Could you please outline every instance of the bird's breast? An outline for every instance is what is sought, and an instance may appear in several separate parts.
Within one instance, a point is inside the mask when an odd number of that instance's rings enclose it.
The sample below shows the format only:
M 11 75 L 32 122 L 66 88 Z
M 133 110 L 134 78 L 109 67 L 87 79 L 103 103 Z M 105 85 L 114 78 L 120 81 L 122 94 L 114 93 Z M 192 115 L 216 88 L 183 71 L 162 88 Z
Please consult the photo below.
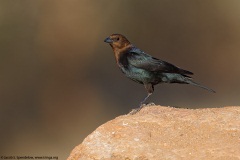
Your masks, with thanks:
M 128 78 L 129 78 L 134 81 L 142 84 L 143 83 L 142 79 L 142 75 L 141 72 L 140 72 L 133 68 L 131 68 L 128 66 L 124 66 L 120 67 L 121 70 L 124 75 Z
M 124 75 L 132 80 L 141 84 L 150 83 L 154 85 L 156 84 L 165 82 L 164 77 L 162 74 L 152 72 L 139 68 L 135 67 L 131 65 L 130 65 L 123 67 L 125 66 L 120 67 L 121 71 L 125 74 Z

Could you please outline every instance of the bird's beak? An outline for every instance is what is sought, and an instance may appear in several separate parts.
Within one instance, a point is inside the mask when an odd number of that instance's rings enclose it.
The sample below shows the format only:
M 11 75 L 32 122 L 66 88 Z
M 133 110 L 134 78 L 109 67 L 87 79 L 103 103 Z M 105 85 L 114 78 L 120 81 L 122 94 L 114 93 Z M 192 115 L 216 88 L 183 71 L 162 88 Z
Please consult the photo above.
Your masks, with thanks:
M 112 43 L 113 42 L 110 37 L 108 37 L 103 41 L 107 43 Z

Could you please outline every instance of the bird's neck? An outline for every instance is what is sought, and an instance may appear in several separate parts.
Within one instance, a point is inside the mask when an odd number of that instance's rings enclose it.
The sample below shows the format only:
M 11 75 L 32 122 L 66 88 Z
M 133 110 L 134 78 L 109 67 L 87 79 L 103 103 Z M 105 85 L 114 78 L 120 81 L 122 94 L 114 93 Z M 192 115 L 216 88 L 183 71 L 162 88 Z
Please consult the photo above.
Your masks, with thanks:
M 130 46 L 126 46 L 120 49 L 118 48 L 113 48 L 114 53 L 116 61 L 119 67 L 126 67 L 128 64 L 127 56 L 129 52 L 130 48 L 131 50 L 132 45 L 128 45 Z
M 116 63 L 117 63 L 119 67 L 126 67 L 128 64 L 126 53 L 120 53 L 122 52 L 118 53 L 120 52 L 114 52 L 115 54 Z

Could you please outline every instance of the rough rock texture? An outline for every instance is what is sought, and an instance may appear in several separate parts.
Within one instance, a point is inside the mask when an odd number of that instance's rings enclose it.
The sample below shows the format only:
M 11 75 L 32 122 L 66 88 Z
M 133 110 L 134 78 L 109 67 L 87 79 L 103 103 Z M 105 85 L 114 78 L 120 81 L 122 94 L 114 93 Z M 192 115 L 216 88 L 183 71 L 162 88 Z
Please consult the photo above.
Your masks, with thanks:
M 174 159 L 195 160 L 236 160 L 240 159 L 240 107 L 209 108 L 207 109 L 184 109 L 159 106 L 147 106 L 134 115 L 126 115 L 120 116 L 100 126 L 92 133 L 78 146 L 74 149 L 68 159 L 69 160 L 131 160 L 157 160 L 166 159 L 170 160 Z

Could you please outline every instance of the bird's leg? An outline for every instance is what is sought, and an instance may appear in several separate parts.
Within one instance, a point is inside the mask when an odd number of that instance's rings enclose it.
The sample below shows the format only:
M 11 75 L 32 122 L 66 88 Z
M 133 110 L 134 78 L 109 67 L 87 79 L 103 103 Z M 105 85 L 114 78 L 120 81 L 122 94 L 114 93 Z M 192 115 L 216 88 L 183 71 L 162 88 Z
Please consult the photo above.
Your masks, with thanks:
M 154 91 L 154 86 L 150 83 L 146 84 L 144 84 L 145 89 L 147 90 L 148 94 L 140 104 L 140 107 L 142 107 L 144 103 Z
M 145 101 L 152 95 L 152 93 L 148 93 L 148 94 L 140 104 L 140 108 L 142 108 L 142 106 L 143 106 Z
M 134 109 L 131 110 L 129 114 L 132 115 L 136 114 L 138 112 L 145 106 L 144 103 L 149 97 L 152 93 L 148 93 L 148 94 L 140 104 L 140 106 L 138 108 Z
M 131 115 L 135 114 L 141 110 L 144 106 L 144 102 L 151 96 L 154 90 L 154 88 L 152 84 L 150 83 L 148 84 L 144 84 L 144 86 L 146 89 L 148 93 L 148 94 L 140 104 L 140 107 L 132 110 L 132 112 L 131 110 L 129 114 Z

